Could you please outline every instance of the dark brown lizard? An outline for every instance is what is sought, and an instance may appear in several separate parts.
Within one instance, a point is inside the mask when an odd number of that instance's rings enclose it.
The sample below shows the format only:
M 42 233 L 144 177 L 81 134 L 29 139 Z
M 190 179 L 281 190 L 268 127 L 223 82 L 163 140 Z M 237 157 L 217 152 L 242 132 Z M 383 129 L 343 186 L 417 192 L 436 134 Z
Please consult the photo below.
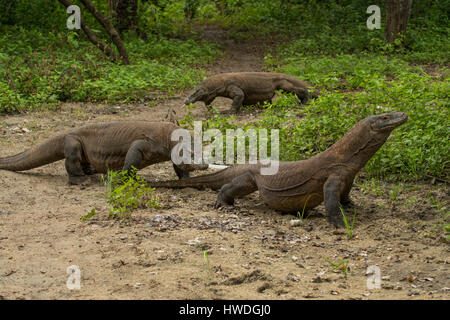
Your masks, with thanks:
M 128 170 L 134 167 L 138 170 L 156 163 L 171 160 L 171 150 L 178 142 L 171 141 L 171 134 L 175 130 L 180 128 L 174 124 L 169 122 L 124 121 L 122 122 L 114 122 L 90 124 L 59 133 L 47 139 L 42 143 L 16 155 L 0 158 L 0 169 L 15 171 L 24 171 L 64 159 L 69 180 L 69 184 L 80 184 L 86 181 L 88 175 L 96 173 L 104 173 L 108 170 Z M 173 165 L 174 169 L 179 178 L 185 178 L 189 176 L 189 171 L 206 169 L 208 165 L 203 164 L 181 165 Z
M 149 185 L 156 187 L 190 187 L 220 189 L 215 207 L 234 204 L 234 199 L 251 193 L 258 190 L 261 198 L 268 206 L 284 212 L 295 213 L 304 209 L 312 209 L 324 201 L 328 219 L 335 227 L 341 227 L 343 223 L 340 211 L 339 204 L 344 205 L 350 203 L 349 194 L 356 174 L 385 142 L 393 129 L 404 123 L 407 119 L 407 114 L 400 112 L 372 116 L 360 121 L 343 137 L 325 151 L 309 159 L 295 162 L 280 162 L 278 172 L 273 175 L 260 175 L 261 164 L 249 164 L 235 165 L 216 173 L 175 181 L 150 182 Z
M 232 108 L 237 113 L 242 105 L 251 105 L 268 101 L 270 102 L 277 90 L 282 90 L 296 94 L 303 104 L 307 103 L 311 97 L 318 97 L 318 91 L 312 88 L 312 86 L 306 82 L 292 76 L 279 73 L 261 72 L 243 72 L 239 73 L 226 73 L 214 75 L 206 79 L 196 86 L 193 93 L 185 100 L 185 105 L 199 101 L 204 102 L 206 106 L 209 106 L 215 98 L 219 96 L 233 99 Z

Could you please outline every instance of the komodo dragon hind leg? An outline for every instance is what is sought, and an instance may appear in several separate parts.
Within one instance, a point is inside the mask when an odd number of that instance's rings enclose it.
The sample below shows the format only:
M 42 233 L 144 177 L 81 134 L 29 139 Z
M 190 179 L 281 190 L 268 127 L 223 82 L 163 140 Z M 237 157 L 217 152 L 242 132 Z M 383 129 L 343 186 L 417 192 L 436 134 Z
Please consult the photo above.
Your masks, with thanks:
M 257 191 L 258 189 L 256 182 L 252 174 L 248 172 L 233 179 L 230 183 L 223 185 L 219 192 L 215 206 L 217 208 L 223 206 L 229 205 L 233 205 L 235 197 L 241 197 L 251 193 Z
M 151 143 L 145 140 L 135 140 L 131 145 L 126 155 L 124 165 L 122 170 L 128 172 L 130 176 L 135 177 L 136 172 L 144 167 L 144 162 L 145 158 L 150 159 L 154 152 Z
M 81 184 L 85 183 L 88 179 L 83 169 L 82 163 L 83 155 L 83 151 L 82 146 L 79 140 L 75 137 L 71 136 L 66 136 L 64 143 L 65 167 L 68 174 L 68 184 Z
M 327 217 L 328 221 L 332 224 L 337 228 L 344 227 L 343 217 L 339 206 L 343 187 L 344 189 L 343 182 L 337 177 L 329 177 L 325 183 L 323 187 L 324 200 Z
M 244 100 L 245 96 L 243 90 L 238 87 L 234 85 L 232 85 L 227 88 L 226 92 L 229 98 L 233 99 L 232 107 L 232 111 L 236 113 L 238 113 L 239 112 Z

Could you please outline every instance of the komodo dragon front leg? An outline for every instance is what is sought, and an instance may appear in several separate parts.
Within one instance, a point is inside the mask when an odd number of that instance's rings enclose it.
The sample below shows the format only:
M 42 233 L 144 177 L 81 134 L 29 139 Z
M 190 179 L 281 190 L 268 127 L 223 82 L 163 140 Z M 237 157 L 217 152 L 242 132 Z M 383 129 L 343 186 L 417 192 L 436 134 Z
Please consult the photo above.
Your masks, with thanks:
M 341 195 L 343 194 L 345 187 L 344 183 L 340 177 L 336 176 L 329 176 L 323 187 L 324 202 L 328 221 L 336 227 L 343 227 L 344 225 L 342 214 L 340 210 L 340 205 Z
M 153 157 L 160 157 L 164 152 L 160 147 L 147 140 L 135 140 L 131 145 L 126 155 L 125 162 L 122 170 L 124 171 L 132 169 L 133 167 L 139 170 L 145 167 L 149 161 L 151 161 Z M 189 178 L 189 171 L 184 170 L 177 165 L 173 164 L 173 168 L 179 179 Z
M 218 194 L 217 199 L 215 206 L 216 208 L 227 205 L 233 205 L 235 197 L 241 197 L 259 190 L 253 175 L 249 172 L 248 172 L 233 179 L 230 183 L 223 185 Z
M 297 86 L 287 80 L 282 80 L 277 86 L 277 90 L 281 90 L 295 94 L 301 102 L 302 104 L 306 104 L 310 99 L 310 95 L 307 89 L 302 87 Z
M 173 167 L 175 172 L 179 179 L 185 179 L 190 177 L 189 171 L 182 170 L 182 169 L 175 164 L 173 164 Z

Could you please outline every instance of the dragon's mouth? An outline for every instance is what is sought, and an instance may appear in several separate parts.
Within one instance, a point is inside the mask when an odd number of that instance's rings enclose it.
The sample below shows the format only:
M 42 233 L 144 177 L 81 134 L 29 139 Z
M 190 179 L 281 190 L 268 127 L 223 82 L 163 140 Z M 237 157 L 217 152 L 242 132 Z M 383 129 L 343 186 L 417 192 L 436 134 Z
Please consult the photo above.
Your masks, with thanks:
M 394 112 L 396 113 L 381 114 L 383 115 L 376 116 L 376 121 L 373 123 L 372 128 L 377 131 L 379 131 L 392 130 L 406 122 L 408 118 L 407 114 L 402 112 Z

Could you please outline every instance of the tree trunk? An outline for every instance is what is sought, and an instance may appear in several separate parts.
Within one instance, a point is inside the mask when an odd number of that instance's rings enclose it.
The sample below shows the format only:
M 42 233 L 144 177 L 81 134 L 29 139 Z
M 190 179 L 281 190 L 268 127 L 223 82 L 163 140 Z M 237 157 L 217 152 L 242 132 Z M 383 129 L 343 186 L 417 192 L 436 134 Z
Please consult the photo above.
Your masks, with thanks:
M 90 41 L 98 48 L 113 60 L 117 62 L 119 60 L 117 56 L 113 50 L 108 46 L 103 43 L 87 25 L 86 25 L 81 16 L 80 26 L 82 30 L 83 30 Z M 63 4 L 66 8 L 72 5 L 68 0 L 59 0 L 60 3 Z
M 88 0 L 79 0 L 83 4 L 99 22 L 105 29 L 110 36 L 113 42 L 119 51 L 120 57 L 124 65 L 129 65 L 130 63 L 126 49 L 121 38 L 119 34 L 108 18 L 106 17 Z
M 401 34 L 405 34 L 406 32 L 408 22 L 411 12 L 412 0 L 386 0 L 386 21 L 385 36 L 388 43 L 393 43 Z

